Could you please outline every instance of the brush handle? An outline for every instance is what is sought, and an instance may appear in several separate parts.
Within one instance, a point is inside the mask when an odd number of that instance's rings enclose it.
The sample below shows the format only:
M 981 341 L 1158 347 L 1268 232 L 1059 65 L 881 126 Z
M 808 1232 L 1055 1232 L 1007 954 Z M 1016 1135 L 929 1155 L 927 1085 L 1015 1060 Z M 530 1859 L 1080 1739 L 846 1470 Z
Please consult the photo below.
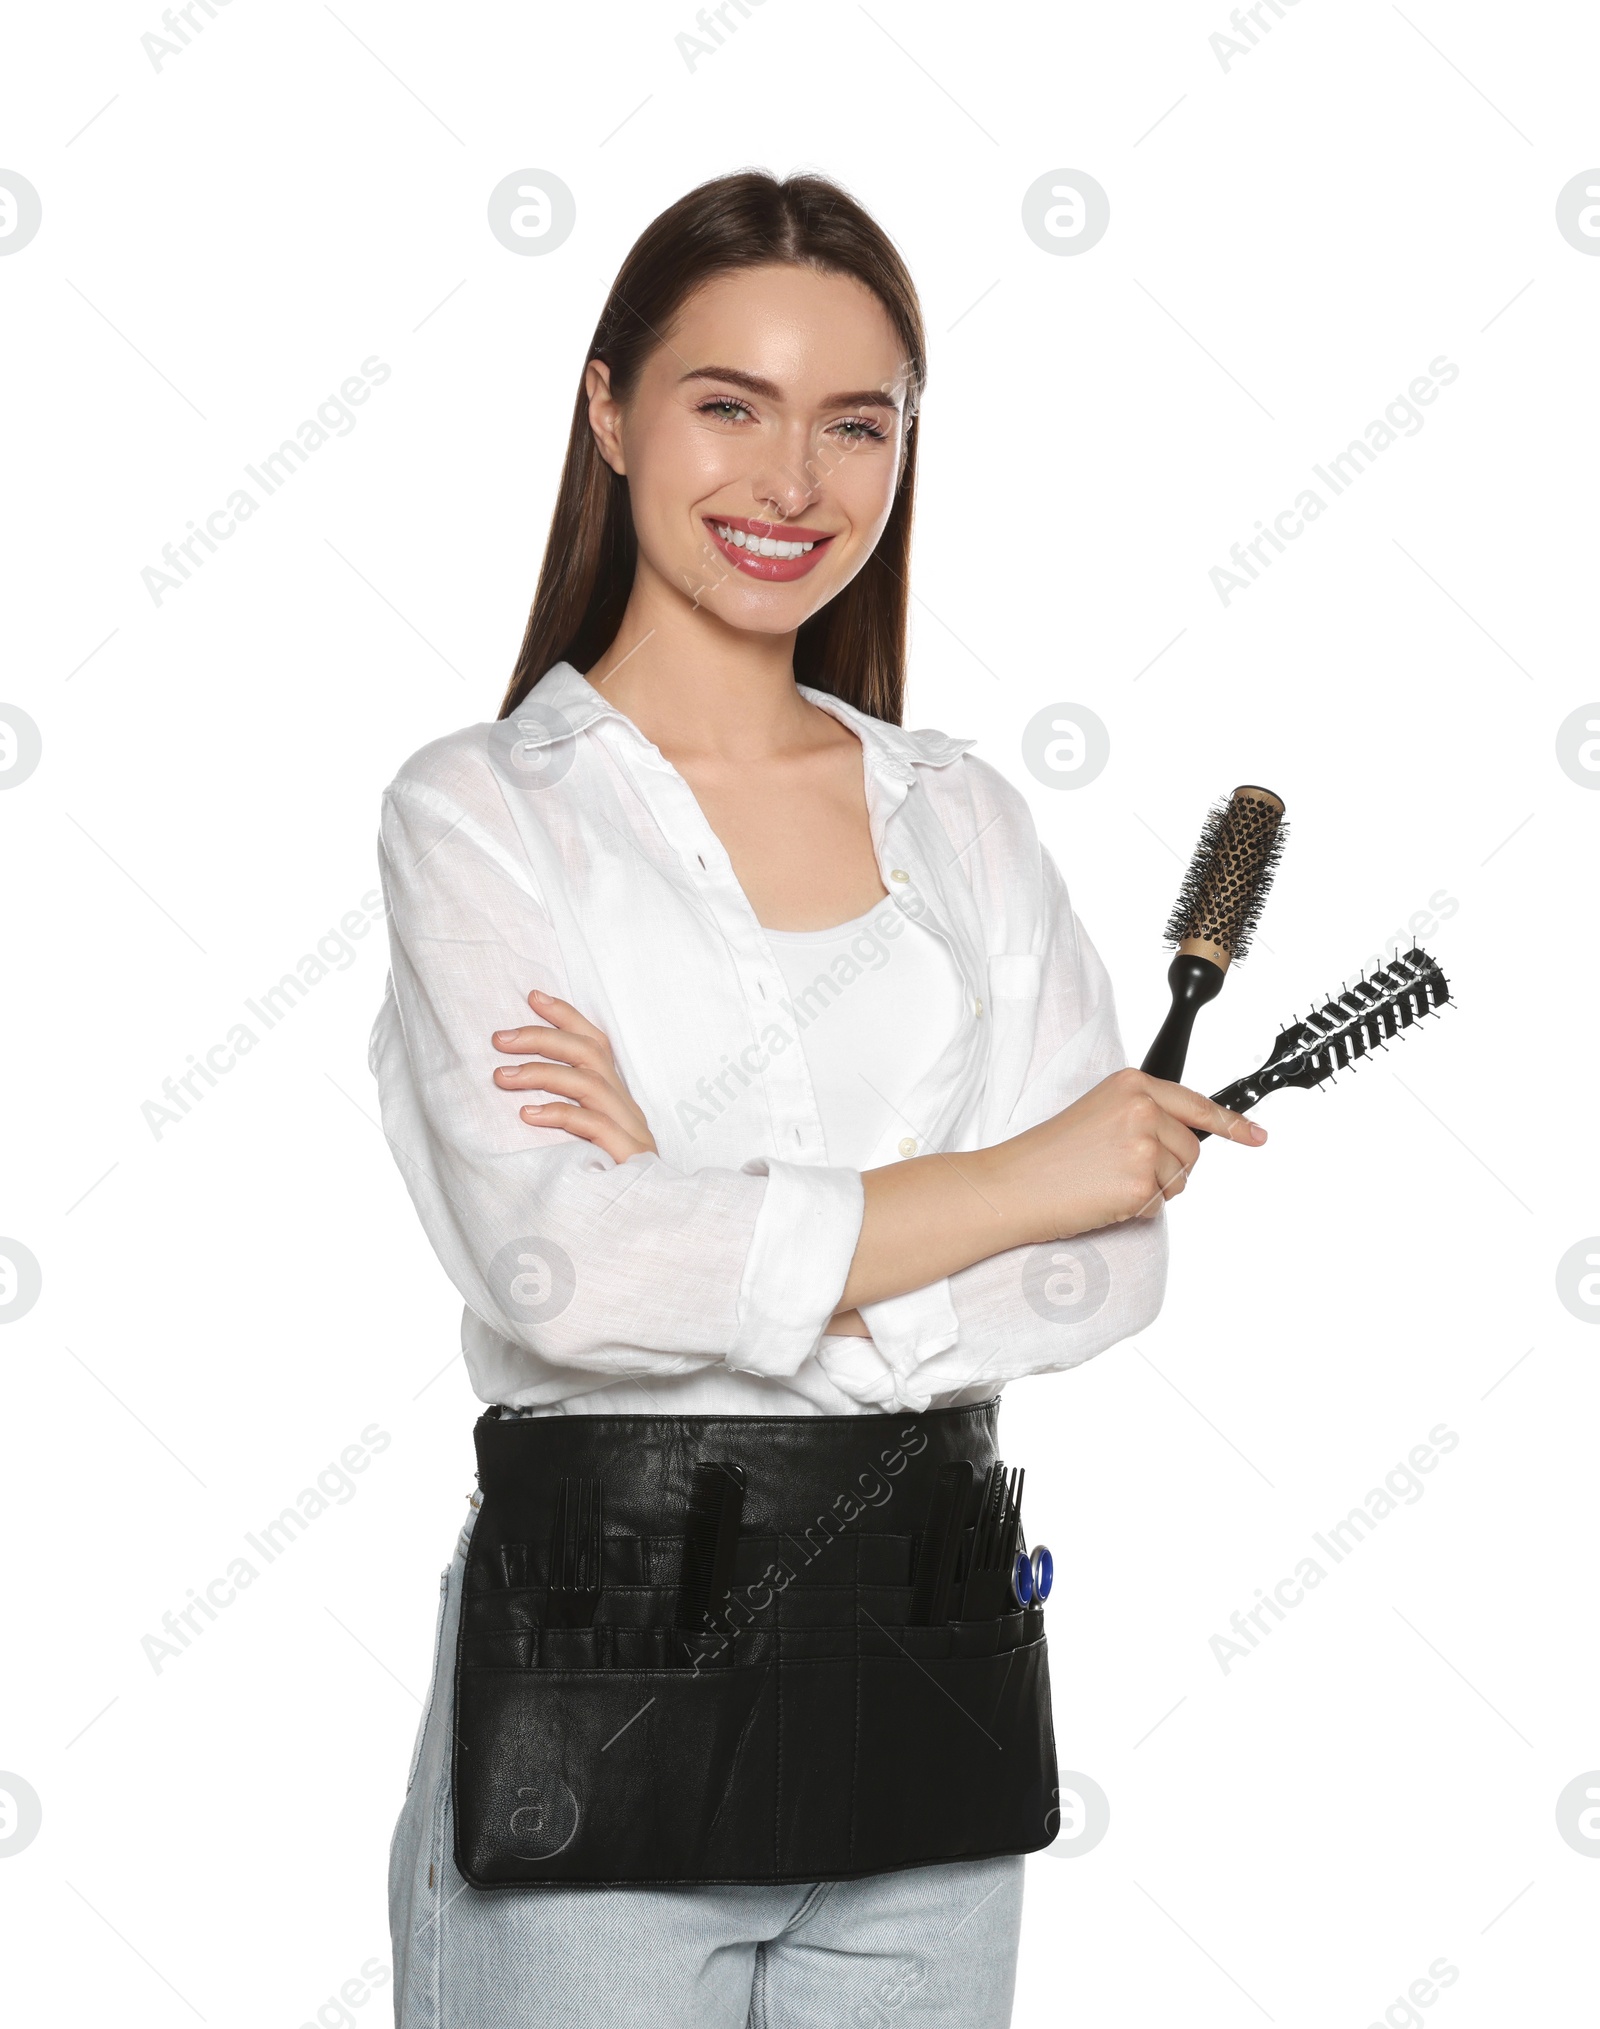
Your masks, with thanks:
M 1236 1112 L 1245 1112 L 1257 1104 L 1271 1090 L 1276 1089 L 1278 1081 L 1267 1076 L 1270 1066 L 1238 1080 L 1209 1096 L 1213 1102 Z M 1194 1130 L 1197 1141 L 1209 1138 L 1212 1130 Z
M 1180 951 L 1173 959 L 1166 974 L 1173 1001 L 1164 1023 L 1140 1067 L 1146 1074 L 1173 1081 L 1181 1080 L 1192 1030 L 1198 1010 L 1219 994 L 1225 978 L 1225 970 L 1207 957 Z

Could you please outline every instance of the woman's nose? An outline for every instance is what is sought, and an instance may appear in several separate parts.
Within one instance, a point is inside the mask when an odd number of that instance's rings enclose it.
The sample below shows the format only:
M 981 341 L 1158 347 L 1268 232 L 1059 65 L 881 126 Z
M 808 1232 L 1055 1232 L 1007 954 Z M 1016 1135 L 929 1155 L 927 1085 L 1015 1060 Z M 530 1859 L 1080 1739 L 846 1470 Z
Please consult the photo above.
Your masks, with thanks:
M 753 492 L 758 504 L 769 507 L 778 518 L 794 519 L 816 499 L 825 476 L 803 436 L 795 443 L 771 447 L 771 452 L 751 475 Z

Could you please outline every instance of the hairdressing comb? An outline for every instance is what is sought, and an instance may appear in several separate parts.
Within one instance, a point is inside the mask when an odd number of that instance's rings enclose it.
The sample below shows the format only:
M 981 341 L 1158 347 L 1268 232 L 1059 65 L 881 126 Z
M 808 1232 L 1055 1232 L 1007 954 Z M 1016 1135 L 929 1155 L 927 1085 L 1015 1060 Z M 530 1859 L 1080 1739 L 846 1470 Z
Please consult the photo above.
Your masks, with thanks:
M 566 1628 L 593 1626 L 603 1580 L 603 1478 L 596 1476 L 563 1476 L 559 1483 L 556 1511 L 550 1539 L 545 1626 Z
M 939 1468 L 917 1559 L 908 1624 L 924 1625 L 942 1622 L 947 1616 L 949 1596 L 967 1511 L 976 1482 L 976 1470 L 972 1462 L 964 1458 L 945 1462 Z
M 1287 834 L 1283 801 L 1271 791 L 1246 784 L 1210 810 L 1164 935 L 1164 943 L 1177 949 L 1167 974 L 1173 1005 L 1140 1068 L 1149 1075 L 1180 1081 L 1196 1012 L 1220 992 L 1229 963 L 1244 959 Z
M 963 1592 L 960 1619 L 992 1618 L 1003 1610 L 1005 1592 L 1010 1583 L 1019 1528 L 1020 1468 L 1013 1468 L 1008 1478 L 1002 1461 L 996 1460 L 991 1466 L 980 1495 Z
M 1323 1084 L 1338 1071 L 1407 1032 L 1418 1019 L 1443 1007 L 1450 999 L 1448 984 L 1437 963 L 1418 947 L 1413 947 L 1282 1031 L 1265 1065 L 1210 1096 L 1216 1103 L 1243 1113 L 1269 1093 L 1285 1086 L 1311 1087 Z M 1205 1139 L 1211 1130 L 1196 1130 L 1196 1139 Z
M 745 1488 L 744 1467 L 732 1462 L 700 1461 L 694 1465 L 686 1519 L 677 1626 L 691 1636 L 703 1634 L 712 1627 L 712 1616 L 730 1589 Z

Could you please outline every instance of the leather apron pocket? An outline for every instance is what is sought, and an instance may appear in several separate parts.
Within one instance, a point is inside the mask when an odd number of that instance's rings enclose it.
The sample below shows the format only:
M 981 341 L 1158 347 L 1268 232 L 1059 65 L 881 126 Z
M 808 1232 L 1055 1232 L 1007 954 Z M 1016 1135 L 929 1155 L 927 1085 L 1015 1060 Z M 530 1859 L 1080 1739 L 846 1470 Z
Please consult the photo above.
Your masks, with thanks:
M 1053 1838 L 1056 1768 L 1042 1607 L 911 1625 L 914 1577 L 939 1466 L 965 1458 L 981 1476 L 995 1463 L 998 1401 L 917 1415 L 800 1418 L 481 1417 L 476 1434 L 483 1501 L 469 1548 L 455 1663 L 454 1804 L 456 1865 L 476 1888 L 527 1887 L 541 1883 L 814 1882 L 949 1860 L 1037 1850 Z M 686 1574 L 694 1569 L 692 1488 L 705 1460 L 735 1461 L 743 1474 L 736 1523 L 725 1532 L 719 1612 L 712 1635 L 688 1631 L 682 1606 Z M 560 1531 L 570 1512 L 586 1516 L 588 1550 L 576 1555 Z M 585 1507 L 568 1490 L 600 1485 Z

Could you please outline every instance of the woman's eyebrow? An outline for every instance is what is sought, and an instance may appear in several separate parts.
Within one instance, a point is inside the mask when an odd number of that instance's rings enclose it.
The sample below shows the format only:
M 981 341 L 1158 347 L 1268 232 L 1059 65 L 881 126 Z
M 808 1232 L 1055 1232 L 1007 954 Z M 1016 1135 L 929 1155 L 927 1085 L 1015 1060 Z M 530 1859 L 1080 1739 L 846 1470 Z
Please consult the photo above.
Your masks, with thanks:
M 769 380 L 740 370 L 719 366 L 707 366 L 691 370 L 680 377 L 680 384 L 697 380 L 714 380 L 732 384 L 748 392 L 769 400 L 781 400 L 781 389 Z M 827 396 L 817 405 L 821 408 L 874 405 L 898 411 L 899 403 L 879 387 L 878 389 L 840 393 Z

